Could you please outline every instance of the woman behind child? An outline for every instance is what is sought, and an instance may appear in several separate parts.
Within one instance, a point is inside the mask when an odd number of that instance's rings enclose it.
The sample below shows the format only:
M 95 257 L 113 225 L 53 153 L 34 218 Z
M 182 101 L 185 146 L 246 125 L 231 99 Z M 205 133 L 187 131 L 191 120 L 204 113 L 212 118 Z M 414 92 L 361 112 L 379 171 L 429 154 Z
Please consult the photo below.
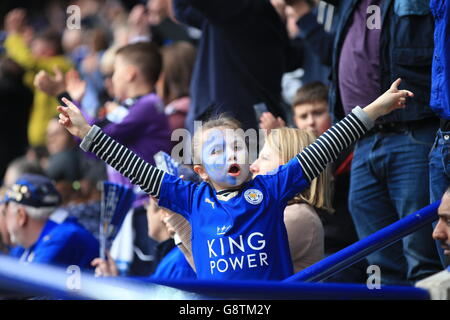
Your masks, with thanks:
M 322 224 L 317 214 L 316 209 L 332 212 L 333 210 L 331 206 L 332 190 L 330 169 L 328 168 L 317 178 L 312 181 L 310 187 L 303 192 L 298 194 L 288 202 L 288 206 L 284 209 L 284 220 L 288 236 L 290 253 L 294 268 L 295 273 L 311 265 L 320 260 L 324 257 L 324 232 Z M 269 174 L 281 165 L 285 164 L 297 154 L 299 154 L 304 148 L 313 143 L 316 138 L 311 132 L 303 130 L 288 128 L 281 128 L 270 132 L 267 137 L 263 148 L 260 153 L 258 159 L 249 167 L 254 176 Z

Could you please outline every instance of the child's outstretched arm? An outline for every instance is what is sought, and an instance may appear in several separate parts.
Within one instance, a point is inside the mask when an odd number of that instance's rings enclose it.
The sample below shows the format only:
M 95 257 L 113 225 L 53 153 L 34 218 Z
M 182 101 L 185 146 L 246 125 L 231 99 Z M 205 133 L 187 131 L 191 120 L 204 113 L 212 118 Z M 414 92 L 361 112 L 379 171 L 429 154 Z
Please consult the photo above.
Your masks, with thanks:
M 164 173 L 165 172 L 149 164 L 142 159 L 130 150 L 123 146 L 101 131 L 99 127 L 89 125 L 84 118 L 81 112 L 72 102 L 65 98 L 61 99 L 69 107 L 58 106 L 57 108 L 60 113 L 59 118 L 59 122 L 73 135 L 78 137 L 83 140 L 80 146 L 84 151 L 92 152 L 108 164 L 117 170 L 134 184 L 138 185 L 147 193 L 156 198 L 159 198 L 160 189 Z
M 328 163 L 335 161 L 340 153 L 354 143 L 372 128 L 376 119 L 391 112 L 396 109 L 404 108 L 407 97 L 413 97 L 413 93 L 407 90 L 401 90 L 397 89 L 402 79 L 397 79 L 391 86 L 389 90 L 363 109 L 357 107 L 346 117 L 324 133 L 313 143 L 296 156 L 300 163 L 303 170 L 309 181 L 311 181 L 318 176 L 325 168 Z

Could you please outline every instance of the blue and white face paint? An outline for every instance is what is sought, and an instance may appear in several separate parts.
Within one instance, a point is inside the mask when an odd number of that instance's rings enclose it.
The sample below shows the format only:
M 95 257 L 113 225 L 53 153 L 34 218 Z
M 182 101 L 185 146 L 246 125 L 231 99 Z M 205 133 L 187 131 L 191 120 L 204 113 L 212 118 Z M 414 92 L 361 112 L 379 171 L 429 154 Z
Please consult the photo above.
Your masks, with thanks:
M 240 134 L 239 130 L 213 128 L 204 132 L 204 141 L 202 147 L 202 163 L 212 183 L 217 186 L 225 189 L 242 185 L 249 177 L 248 153 L 243 134 Z

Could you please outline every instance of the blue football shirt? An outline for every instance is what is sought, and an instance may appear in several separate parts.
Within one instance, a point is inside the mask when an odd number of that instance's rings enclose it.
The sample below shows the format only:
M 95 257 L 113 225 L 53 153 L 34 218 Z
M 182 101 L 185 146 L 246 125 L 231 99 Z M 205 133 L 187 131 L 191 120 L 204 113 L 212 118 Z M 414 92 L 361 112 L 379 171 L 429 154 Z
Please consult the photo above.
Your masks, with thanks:
M 37 263 L 48 264 L 66 267 L 70 265 L 76 265 L 82 269 L 92 269 L 91 261 L 98 256 L 99 246 L 97 239 L 79 224 L 74 217 L 70 217 L 60 224 L 48 220 L 41 233 L 38 240 L 31 247 L 24 251 L 20 259 L 25 262 L 30 263 Z
M 198 279 L 207 279 L 280 280 L 292 275 L 293 270 L 283 216 L 287 202 L 310 185 L 296 157 L 286 164 L 278 168 L 272 175 L 260 175 L 245 183 L 239 190 L 229 193 L 225 196 L 217 192 L 207 183 L 197 184 L 189 182 L 168 174 L 164 175 L 161 187 L 159 205 L 182 215 L 190 222 L 192 229 L 192 250 Z

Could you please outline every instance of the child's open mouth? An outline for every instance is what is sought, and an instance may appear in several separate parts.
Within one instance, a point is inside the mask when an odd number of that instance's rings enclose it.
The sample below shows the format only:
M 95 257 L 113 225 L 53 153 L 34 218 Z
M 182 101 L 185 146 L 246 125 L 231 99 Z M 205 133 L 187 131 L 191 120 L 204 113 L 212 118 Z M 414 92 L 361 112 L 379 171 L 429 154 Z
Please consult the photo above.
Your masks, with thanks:
M 240 173 L 240 166 L 237 164 L 233 164 L 229 167 L 228 174 L 231 176 L 235 177 L 239 175 Z

